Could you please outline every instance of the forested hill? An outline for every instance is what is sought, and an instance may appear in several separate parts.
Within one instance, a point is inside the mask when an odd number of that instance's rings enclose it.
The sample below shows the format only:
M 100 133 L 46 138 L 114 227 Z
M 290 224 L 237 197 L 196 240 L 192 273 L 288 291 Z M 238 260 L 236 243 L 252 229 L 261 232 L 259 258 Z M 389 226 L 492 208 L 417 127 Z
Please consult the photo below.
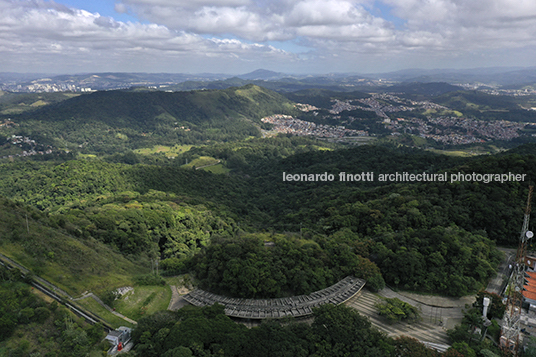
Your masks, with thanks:
M 155 130 L 158 125 L 173 120 L 183 125 L 189 124 L 208 127 L 217 123 L 223 119 L 236 118 L 259 119 L 264 116 L 278 112 L 287 112 L 292 108 L 292 104 L 282 96 L 269 90 L 253 85 L 238 88 L 236 87 L 223 90 L 205 90 L 185 92 L 139 91 L 101 91 L 71 99 L 42 109 L 29 115 L 31 118 L 53 122 L 68 120 L 74 118 L 79 123 L 99 121 L 111 126 L 120 128 L 125 126 L 137 128 L 144 130 Z
M 469 287 L 481 287 L 492 274 L 500 258 L 493 244 L 516 245 L 529 183 L 536 171 L 536 156 L 515 154 L 458 159 L 412 150 L 366 146 L 346 150 L 324 151 L 288 155 L 308 142 L 280 137 L 196 149 L 199 155 L 209 154 L 225 164 L 235 160 L 235 174 L 222 175 L 170 165 L 124 164 L 107 162 L 103 160 L 73 160 L 65 163 L 7 162 L 0 166 L 0 194 L 49 212 L 57 224 L 77 236 L 97 239 L 130 254 L 150 251 L 160 255 L 167 265 L 182 269 L 193 255 L 204 254 L 195 266 L 199 277 L 207 277 L 206 285 L 226 292 L 241 291 L 250 296 L 279 295 L 273 286 L 256 286 L 252 291 L 233 284 L 237 281 L 218 280 L 221 265 L 211 258 L 211 252 L 219 254 L 220 237 L 239 250 L 219 255 L 226 261 L 251 253 L 258 258 L 244 261 L 262 277 L 270 261 L 287 260 L 283 253 L 288 245 L 297 249 L 306 243 L 318 259 L 304 264 L 304 271 L 315 265 L 314 274 L 302 277 L 304 292 L 325 287 L 351 269 L 365 278 L 367 272 L 378 272 L 368 262 L 375 262 L 388 283 L 407 288 L 458 295 L 467 294 Z M 282 180 L 282 173 L 331 173 L 337 177 L 340 170 L 355 174 L 365 171 L 380 173 L 404 172 L 418 174 L 424 171 L 429 173 L 528 174 L 525 182 L 379 182 L 378 177 L 369 185 L 362 182 L 295 182 Z M 275 243 L 278 248 L 265 255 L 262 241 L 273 239 L 276 232 L 301 232 L 304 238 L 280 237 Z M 325 251 L 342 247 L 352 252 L 343 263 L 328 259 Z M 288 265 L 279 264 L 287 282 L 292 282 L 293 270 Z
M 536 122 L 536 112 L 522 108 L 526 105 L 522 98 L 511 96 L 499 96 L 476 91 L 458 91 L 456 92 L 449 92 L 433 98 L 433 102 L 461 112 L 466 116 L 486 120 L 502 120 L 522 122 Z
M 259 126 L 261 117 L 278 113 L 292 114 L 295 109 L 290 101 L 277 93 L 254 85 L 221 90 L 204 90 L 187 92 L 105 91 L 80 96 L 12 117 L 13 121 L 20 125 L 15 134 L 27 136 L 40 142 L 83 152 L 114 152 L 160 144 L 191 144 L 212 141 L 237 140 L 260 135 Z

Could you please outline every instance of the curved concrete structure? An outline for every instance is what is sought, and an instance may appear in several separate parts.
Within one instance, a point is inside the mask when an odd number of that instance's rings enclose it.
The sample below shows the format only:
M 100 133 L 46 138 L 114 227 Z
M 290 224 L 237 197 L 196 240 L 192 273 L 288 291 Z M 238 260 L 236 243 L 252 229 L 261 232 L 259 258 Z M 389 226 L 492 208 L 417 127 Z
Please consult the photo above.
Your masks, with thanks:
M 197 289 L 182 297 L 189 303 L 196 306 L 203 306 L 212 305 L 217 302 L 225 307 L 225 315 L 233 317 L 251 319 L 280 318 L 289 316 L 296 317 L 306 316 L 312 314 L 312 308 L 329 303 L 336 305 L 343 303 L 358 293 L 364 286 L 366 282 L 362 279 L 349 276 L 333 285 L 325 289 L 314 292 L 308 295 L 295 296 L 286 298 L 266 299 L 249 299 L 231 298 L 215 294 L 199 289 Z

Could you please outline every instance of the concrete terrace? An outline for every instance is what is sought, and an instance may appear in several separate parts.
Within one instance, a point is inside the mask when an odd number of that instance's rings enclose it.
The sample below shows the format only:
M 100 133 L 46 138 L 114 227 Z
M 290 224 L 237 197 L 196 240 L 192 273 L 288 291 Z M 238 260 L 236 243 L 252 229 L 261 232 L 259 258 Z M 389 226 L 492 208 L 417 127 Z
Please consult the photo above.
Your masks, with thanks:
M 225 312 L 226 316 L 249 319 L 281 318 L 290 316 L 295 317 L 300 317 L 309 315 L 313 313 L 312 309 L 321 305 L 330 303 L 336 305 L 346 302 L 361 291 L 366 282 L 362 279 L 349 276 L 335 284 L 325 289 L 314 292 L 308 295 L 302 295 L 284 298 L 268 299 L 249 299 L 231 298 L 215 294 L 199 289 L 193 291 L 183 297 L 188 303 L 197 306 L 205 306 L 217 303 L 225 306 Z

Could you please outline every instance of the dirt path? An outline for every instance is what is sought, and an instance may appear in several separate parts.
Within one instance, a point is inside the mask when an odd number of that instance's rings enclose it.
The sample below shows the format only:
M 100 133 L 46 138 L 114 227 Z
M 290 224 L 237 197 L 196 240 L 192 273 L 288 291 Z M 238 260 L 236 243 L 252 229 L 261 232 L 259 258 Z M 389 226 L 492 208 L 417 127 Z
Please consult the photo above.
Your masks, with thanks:
M 103 307 L 110 312 L 116 316 L 132 324 L 136 325 L 137 321 L 131 319 L 117 312 L 109 306 L 102 301 L 102 300 L 92 293 L 88 293 L 79 298 L 73 300 L 76 301 L 88 298 L 92 298 Z
M 172 296 L 170 302 L 168 306 L 168 310 L 172 311 L 176 311 L 181 308 L 187 305 L 189 305 L 189 303 L 185 301 L 182 297 L 182 295 L 188 294 L 191 290 L 183 286 L 179 287 L 171 285 L 170 287 L 172 292 Z

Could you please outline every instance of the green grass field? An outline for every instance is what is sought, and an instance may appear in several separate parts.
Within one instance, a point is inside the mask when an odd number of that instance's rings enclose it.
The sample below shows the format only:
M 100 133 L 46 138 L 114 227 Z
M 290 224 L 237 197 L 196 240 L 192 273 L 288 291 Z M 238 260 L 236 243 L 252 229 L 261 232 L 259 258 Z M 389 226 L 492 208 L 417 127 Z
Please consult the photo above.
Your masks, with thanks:
M 147 148 L 137 149 L 133 151 L 139 154 L 146 155 L 150 155 L 154 154 L 163 153 L 166 157 L 173 158 L 177 156 L 190 150 L 190 149 L 195 146 L 191 145 L 182 145 L 168 146 L 158 145 L 151 148 Z
M 193 160 L 187 164 L 181 166 L 181 167 L 186 168 L 192 168 L 195 166 L 197 170 L 206 166 L 211 166 L 216 165 L 221 161 L 212 157 L 206 156 L 201 156 L 198 158 Z
M 215 165 L 202 168 L 203 170 L 208 171 L 215 174 L 226 174 L 230 172 L 231 170 L 225 167 L 222 163 Z
M 104 320 L 109 323 L 112 327 L 117 328 L 121 326 L 134 327 L 134 325 L 123 319 L 113 314 L 102 306 L 96 301 L 92 297 L 81 300 L 77 300 L 77 304 L 97 315 Z
M 433 149 L 429 149 L 429 151 L 439 154 L 453 156 L 468 157 L 481 155 L 494 154 L 505 150 L 506 149 L 491 145 L 485 146 L 479 146 L 469 147 L 465 149 L 461 150 L 447 150 Z
M 167 310 L 171 297 L 171 288 L 167 285 L 165 286 L 134 286 L 134 289 L 126 294 L 116 301 L 115 306 L 117 311 L 126 316 L 132 319 L 137 320 L 144 316 L 153 314 L 158 311 Z
M 31 256 L 17 244 L 4 244 L 0 246 L 0 252 L 29 269 L 35 274 L 50 282 L 75 297 L 86 291 L 92 291 L 98 295 L 111 288 L 132 284 L 132 276 L 147 272 L 146 268 L 141 267 L 129 261 L 119 254 L 104 251 L 108 249 L 100 244 L 95 253 L 81 243 L 76 241 L 67 243 L 60 250 L 51 245 L 50 251 L 54 257 L 44 260 Z
M 450 116 L 454 115 L 458 117 L 462 117 L 463 115 L 464 114 L 460 112 L 455 110 L 447 110 L 449 109 L 439 110 L 439 111 L 435 109 L 428 109 L 422 113 L 425 115 L 429 115 L 444 116 L 450 115 Z
M 79 158 L 86 159 L 93 159 L 97 158 L 97 155 L 91 154 L 85 154 L 79 153 L 78 156 Z
M 79 295 L 83 292 L 88 290 L 99 294 L 111 288 L 132 284 L 132 276 L 147 273 L 149 269 L 147 262 L 139 261 L 134 262 L 129 260 L 103 243 L 93 239 L 78 239 L 58 230 L 46 226 L 31 216 L 27 223 L 24 215 L 9 209 L 6 205 L 0 214 L 0 236 L 9 236 L 9 227 L 23 227 L 17 239 L 5 240 L 0 240 L 0 253 L 4 254 L 30 270 L 35 274 L 49 281 L 73 296 Z

